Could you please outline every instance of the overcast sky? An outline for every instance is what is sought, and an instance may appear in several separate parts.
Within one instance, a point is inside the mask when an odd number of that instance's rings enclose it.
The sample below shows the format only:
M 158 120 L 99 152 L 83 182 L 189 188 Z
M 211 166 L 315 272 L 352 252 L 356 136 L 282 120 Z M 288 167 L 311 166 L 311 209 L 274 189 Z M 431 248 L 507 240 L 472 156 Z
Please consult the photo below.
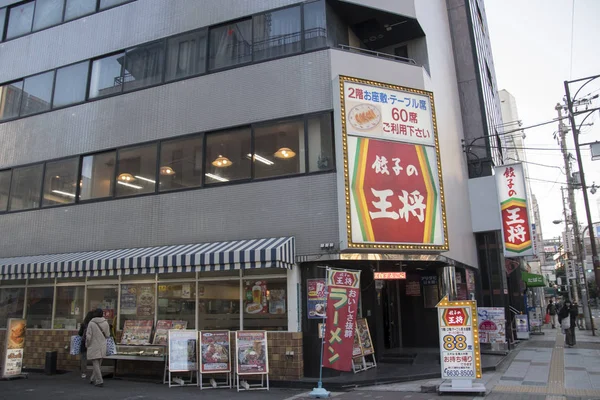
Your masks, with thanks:
M 520 119 L 525 127 L 557 118 L 556 104 L 563 101 L 564 91 L 563 81 L 600 74 L 600 0 L 484 0 L 499 90 L 506 89 L 515 97 Z M 563 229 L 563 225 L 553 225 L 552 220 L 562 219 L 561 185 L 567 181 L 560 169 L 538 166 L 530 163 L 528 166 L 532 190 L 539 201 L 544 240 L 557 237 Z M 552 138 L 559 126 L 554 123 L 540 127 L 526 130 L 525 147 L 551 150 L 526 150 L 527 162 L 564 167 L 558 143 Z M 591 162 L 589 147 L 582 148 L 586 181 L 589 187 L 594 182 L 600 186 L 600 161 Z M 600 116 L 597 112 L 585 121 L 594 122 L 594 126 L 581 128 L 580 143 L 592 142 L 600 139 Z M 597 201 L 600 197 L 600 189 L 594 196 L 588 191 L 593 221 L 600 221 Z M 576 190 L 579 223 L 585 223 L 586 219 L 581 190 Z M 585 87 L 581 94 L 600 94 L 600 78 Z M 568 145 L 569 149 L 575 149 L 571 139 Z M 600 107 L 600 100 L 596 98 L 594 105 Z M 573 171 L 579 170 L 575 162 Z M 570 40 L 573 26 L 573 41 Z

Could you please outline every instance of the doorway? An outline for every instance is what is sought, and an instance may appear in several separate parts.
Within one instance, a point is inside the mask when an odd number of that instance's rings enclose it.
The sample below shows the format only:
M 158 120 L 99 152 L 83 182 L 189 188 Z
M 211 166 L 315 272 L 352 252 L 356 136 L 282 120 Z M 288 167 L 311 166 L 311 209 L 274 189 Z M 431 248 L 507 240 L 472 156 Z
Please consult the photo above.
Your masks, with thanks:
M 381 301 L 380 303 L 382 308 L 384 327 L 384 343 L 385 349 L 394 349 L 402 347 L 400 317 L 400 286 L 398 280 L 389 280 L 384 282 L 381 292 Z

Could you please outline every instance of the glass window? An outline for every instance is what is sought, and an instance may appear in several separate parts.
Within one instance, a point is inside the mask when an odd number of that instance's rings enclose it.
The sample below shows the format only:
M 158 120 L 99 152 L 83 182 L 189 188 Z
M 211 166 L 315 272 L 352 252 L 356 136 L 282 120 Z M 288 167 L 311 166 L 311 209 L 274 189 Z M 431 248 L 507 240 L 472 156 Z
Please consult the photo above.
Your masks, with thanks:
M 6 211 L 8 204 L 8 200 L 10 188 L 11 176 L 11 170 L 0 171 L 0 212 Z
M 188 322 L 187 329 L 195 329 L 195 315 L 196 293 L 196 282 L 178 283 L 169 283 L 158 284 L 158 305 L 157 320 L 182 320 Z
M 84 101 L 86 92 L 89 66 L 89 62 L 87 61 L 81 63 L 57 69 L 53 101 L 52 108 L 60 107 Z
M 131 90 L 159 83 L 162 81 L 163 68 L 164 64 L 164 43 L 163 41 L 137 47 L 126 51 L 124 73 L 123 79 L 125 91 Z
M 77 183 L 77 179 L 79 163 L 79 157 L 74 157 L 68 159 L 46 163 L 45 175 L 44 180 L 42 205 L 43 207 L 62 204 L 71 204 L 75 202 Z
M 41 164 L 17 168 L 13 169 L 11 188 L 9 203 L 9 210 L 12 211 L 30 209 L 39 207 L 43 168 L 42 164 Z
M 82 315 L 84 318 L 88 311 L 94 310 L 99 308 L 103 310 L 105 318 L 106 318 L 111 326 L 115 325 L 117 310 L 118 290 L 117 286 L 110 286 L 98 287 L 88 286 L 87 291 L 87 307 L 83 310 L 85 311 Z
M 3 38 L 4 29 L 6 17 L 6 8 L 2 8 L 1 10 L 0 8 L 0 42 Z
M 300 52 L 302 40 L 301 33 L 301 8 L 298 6 L 272 12 L 268 12 L 254 17 L 253 21 L 254 49 L 253 47 L 254 60 L 262 60 Z
M 27 306 L 26 315 L 28 328 L 47 329 L 51 329 L 52 312 L 54 292 L 54 286 L 50 287 L 29 287 L 27 290 Z
M 286 281 L 283 277 L 282 279 L 255 280 L 244 280 L 244 290 L 243 294 L 244 302 L 244 329 L 255 330 L 287 330 L 287 288 Z
M 332 127 L 331 114 L 327 113 L 319 116 L 308 119 L 308 151 L 309 161 L 308 172 L 331 170 L 335 168 L 334 161 L 333 132 Z
M 120 305 L 120 329 L 122 329 L 126 320 L 150 320 L 154 321 L 155 317 L 155 284 L 148 283 L 148 284 L 121 284 Z
M 16 6 L 10 8 L 6 35 L 6 39 L 9 39 L 24 35 L 31 32 L 34 12 L 34 1 Z
M 166 79 L 171 80 L 205 72 L 206 66 L 206 57 L 207 29 L 182 35 L 168 39 L 167 60 Z
M 79 200 L 88 200 L 113 196 L 113 187 L 116 158 L 116 152 L 107 152 L 83 157 L 81 170 L 80 193 Z
M 232 281 L 210 282 L 199 282 L 197 295 L 198 299 L 198 329 L 208 330 L 211 329 L 219 329 L 240 330 L 240 280 Z
M 18 116 L 21 103 L 23 84 L 23 80 L 0 86 L 0 121 L 3 120 L 13 118 Z
M 55 25 L 61 22 L 63 14 L 64 0 L 36 0 L 33 29 L 35 31 Z
M 325 0 L 318 0 L 316 1 L 308 2 L 304 4 L 304 22 L 305 50 L 309 50 L 324 47 L 327 45 L 327 28 L 326 19 Z
M 25 294 L 25 288 L 0 288 L 0 328 L 7 328 L 7 318 L 23 318 L 23 314 Z
M 156 169 L 157 147 L 156 143 L 148 145 L 125 149 L 118 151 L 118 166 L 117 177 L 116 196 L 127 196 L 154 192 L 156 184 Z
M 102 10 L 111 7 L 119 5 L 130 1 L 132 0 L 100 0 L 100 5 L 99 9 Z
M 53 329 L 65 329 L 74 330 L 78 329 L 78 324 L 82 322 L 85 316 L 84 307 L 84 298 L 85 286 L 68 286 L 62 287 L 58 286 L 56 290 L 56 298 L 55 315 L 53 325 Z
M 252 19 L 246 20 L 210 29 L 210 48 L 209 68 L 212 70 L 244 63 L 252 61 Z
M 206 183 L 217 183 L 251 178 L 251 149 L 250 145 L 251 129 L 247 128 L 238 130 L 209 134 L 206 138 L 206 164 L 205 169 Z
M 124 53 L 117 54 L 93 61 L 89 97 L 92 98 L 110 95 L 121 92 L 123 80 L 121 72 L 124 58 Z
M 66 0 L 65 16 L 63 20 L 67 21 L 87 15 L 96 12 L 96 0 Z
M 304 120 L 285 122 L 255 128 L 254 133 L 255 146 L 254 165 L 255 178 L 264 178 L 305 172 L 304 129 Z
M 160 168 L 159 167 L 160 191 L 202 186 L 202 170 L 203 156 L 202 145 L 203 139 L 201 135 L 183 139 L 169 141 L 161 143 Z
M 33 76 L 25 79 L 22 99 L 21 116 L 24 116 L 45 111 L 50 109 L 54 76 L 54 71 L 50 71 L 45 73 Z

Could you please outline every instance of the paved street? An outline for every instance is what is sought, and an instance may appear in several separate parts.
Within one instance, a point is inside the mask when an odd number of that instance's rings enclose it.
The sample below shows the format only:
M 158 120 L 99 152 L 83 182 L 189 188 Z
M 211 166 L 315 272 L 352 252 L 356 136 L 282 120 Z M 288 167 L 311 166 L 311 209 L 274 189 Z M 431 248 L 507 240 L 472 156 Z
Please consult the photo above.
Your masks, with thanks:
M 485 400 L 556 400 L 565 399 L 569 400 L 600 399 L 600 336 L 594 337 L 587 331 L 577 331 L 577 347 L 565 349 L 563 337 L 558 330 L 546 329 L 544 336 L 532 336 L 531 340 L 523 342 L 518 349 L 512 352 L 502 370 L 484 374 L 481 382 L 485 384 L 487 392 Z M 269 392 L 259 391 L 238 393 L 234 390 L 223 389 L 201 391 L 195 387 L 169 388 L 165 385 L 122 380 L 106 379 L 104 388 L 96 388 L 88 384 L 76 374 L 68 374 L 49 377 L 41 374 L 30 374 L 29 379 L 6 381 L 0 381 L 0 399 L 38 400 L 50 398 L 70 400 L 79 400 L 83 396 L 89 400 L 153 400 L 205 398 L 215 399 L 308 400 L 308 393 L 305 389 L 301 390 L 272 388 Z M 395 400 L 399 399 L 422 400 L 440 398 L 436 393 L 421 393 L 422 388 L 434 389 L 442 380 L 428 380 L 413 382 L 360 388 L 354 391 L 332 394 L 336 400 Z M 483 399 L 477 396 L 456 396 L 446 395 L 441 398 L 445 400 Z

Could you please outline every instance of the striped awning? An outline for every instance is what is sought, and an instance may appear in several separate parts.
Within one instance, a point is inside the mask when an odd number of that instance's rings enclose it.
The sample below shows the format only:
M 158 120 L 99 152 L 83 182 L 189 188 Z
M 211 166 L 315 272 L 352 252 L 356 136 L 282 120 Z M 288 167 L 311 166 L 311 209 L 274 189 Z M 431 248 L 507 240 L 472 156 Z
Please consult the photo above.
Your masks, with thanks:
M 0 279 L 35 279 L 61 277 L 108 276 L 156 273 L 221 271 L 239 269 L 272 268 L 292 268 L 295 257 L 295 241 L 293 237 L 280 237 L 222 242 L 123 249 L 114 250 L 56 254 L 8 258 L 0 259 Z

